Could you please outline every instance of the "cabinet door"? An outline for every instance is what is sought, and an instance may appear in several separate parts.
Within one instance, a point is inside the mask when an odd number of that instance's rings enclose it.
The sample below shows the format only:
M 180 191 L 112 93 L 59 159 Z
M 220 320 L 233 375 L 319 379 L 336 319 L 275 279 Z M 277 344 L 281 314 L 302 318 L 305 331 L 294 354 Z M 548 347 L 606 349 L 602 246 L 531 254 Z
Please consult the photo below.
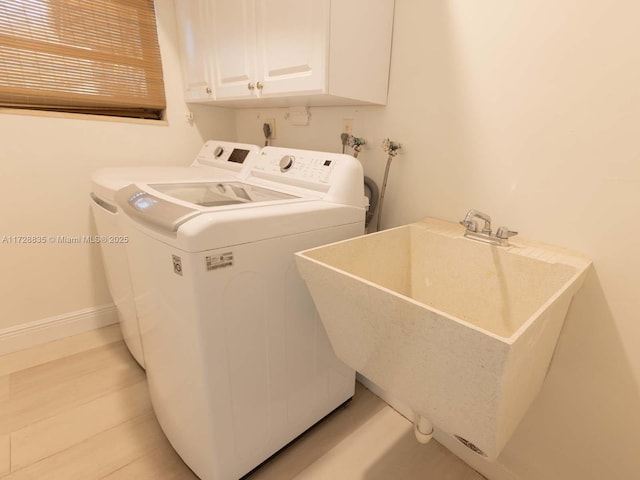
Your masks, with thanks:
M 213 13 L 214 71 L 214 85 L 217 99 L 243 98 L 254 96 L 256 92 L 255 65 L 256 49 L 255 14 L 255 0 L 212 0 Z
M 265 97 L 293 93 L 322 93 L 326 91 L 329 19 L 329 0 L 257 0 L 256 22 L 257 26 L 258 70 L 257 78 L 262 82 L 261 96 Z
M 212 98 L 211 65 L 210 61 L 211 55 L 210 43 L 205 26 L 206 19 L 209 12 L 207 6 L 203 0 L 175 1 L 177 26 L 181 52 L 185 97 L 186 101 Z

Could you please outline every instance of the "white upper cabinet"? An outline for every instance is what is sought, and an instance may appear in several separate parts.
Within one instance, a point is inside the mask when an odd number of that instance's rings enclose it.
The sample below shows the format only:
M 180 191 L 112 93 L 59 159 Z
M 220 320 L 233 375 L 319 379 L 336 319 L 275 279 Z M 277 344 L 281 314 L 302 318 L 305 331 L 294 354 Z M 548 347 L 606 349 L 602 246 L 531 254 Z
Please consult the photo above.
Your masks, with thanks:
M 302 93 L 323 93 L 326 83 L 329 18 L 329 0 L 258 0 L 256 15 L 257 49 L 257 71 L 256 82 L 260 82 L 257 93 L 265 97 L 297 92 Z
M 214 88 L 216 98 L 242 98 L 251 97 L 255 89 L 256 65 L 256 57 L 255 0 L 214 0 L 210 2 L 213 8 L 212 19 L 218 20 L 211 21 L 214 74 Z
M 205 19 L 198 56 L 183 47 L 185 75 L 188 79 L 187 101 L 243 107 L 266 106 L 384 104 L 387 97 L 394 0 L 241 0 L 190 0 L 176 3 L 197 4 L 201 6 L 181 8 L 182 14 L 191 13 Z M 208 71 L 214 94 L 210 97 L 190 95 L 189 91 L 200 85 L 197 72 Z M 178 15 L 178 22 L 188 26 L 202 20 L 188 21 Z M 183 37 L 189 29 L 183 27 L 179 29 Z M 183 39 L 184 46 L 190 44 Z
M 207 31 L 208 6 L 206 2 L 198 1 L 175 1 L 176 15 L 182 60 L 185 97 L 187 101 L 198 101 L 202 100 L 209 101 L 213 99 L 213 87 L 211 65 L 211 56 Z

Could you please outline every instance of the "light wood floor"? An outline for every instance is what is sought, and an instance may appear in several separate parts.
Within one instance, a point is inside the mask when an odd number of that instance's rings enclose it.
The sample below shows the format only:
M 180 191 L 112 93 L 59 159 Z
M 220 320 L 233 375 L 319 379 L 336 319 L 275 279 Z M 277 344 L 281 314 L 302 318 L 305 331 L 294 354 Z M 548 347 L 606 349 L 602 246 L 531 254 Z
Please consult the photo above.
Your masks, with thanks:
M 144 374 L 126 350 L 116 325 L 0 357 L 0 479 L 5 480 L 78 480 L 104 479 L 113 480 L 198 480 L 172 449 L 157 422 L 150 405 Z M 413 438 L 412 425 L 370 392 L 358 384 L 355 398 L 245 478 L 253 480 L 356 480 L 398 480 L 421 479 L 446 480 L 478 480 L 483 478 L 433 440 L 428 445 L 419 445 Z

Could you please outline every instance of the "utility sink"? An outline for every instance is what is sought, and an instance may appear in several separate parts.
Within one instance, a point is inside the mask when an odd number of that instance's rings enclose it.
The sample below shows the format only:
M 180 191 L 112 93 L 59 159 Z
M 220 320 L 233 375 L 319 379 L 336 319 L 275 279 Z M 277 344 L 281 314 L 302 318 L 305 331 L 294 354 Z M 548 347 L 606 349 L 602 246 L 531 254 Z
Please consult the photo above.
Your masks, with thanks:
M 297 266 L 311 293 L 336 354 L 343 361 L 393 396 L 410 406 L 418 418 L 426 417 L 438 428 L 453 435 L 475 452 L 492 460 L 497 457 L 539 391 L 546 375 L 571 300 L 580 287 L 591 262 L 588 258 L 561 248 L 538 244 L 519 239 L 507 247 L 492 246 L 463 237 L 464 228 L 456 224 L 428 218 L 420 222 L 296 253 Z

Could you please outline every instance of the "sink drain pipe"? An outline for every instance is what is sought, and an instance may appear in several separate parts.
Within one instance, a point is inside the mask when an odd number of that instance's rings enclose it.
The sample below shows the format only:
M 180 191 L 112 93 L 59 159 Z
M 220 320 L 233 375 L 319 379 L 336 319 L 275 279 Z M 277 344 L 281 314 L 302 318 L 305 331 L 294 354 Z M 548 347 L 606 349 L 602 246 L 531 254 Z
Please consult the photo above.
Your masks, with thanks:
M 428 443 L 433 437 L 434 430 L 432 424 L 426 417 L 416 414 L 416 417 L 414 425 L 414 432 L 416 439 L 419 443 L 424 444 Z

